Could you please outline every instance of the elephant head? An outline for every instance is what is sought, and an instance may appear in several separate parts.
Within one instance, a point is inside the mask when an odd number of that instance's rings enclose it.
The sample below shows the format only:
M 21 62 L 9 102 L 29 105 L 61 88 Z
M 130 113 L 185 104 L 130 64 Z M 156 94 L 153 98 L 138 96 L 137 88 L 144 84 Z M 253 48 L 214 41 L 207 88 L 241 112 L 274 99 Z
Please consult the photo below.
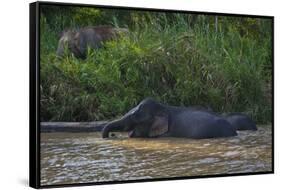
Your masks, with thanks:
M 168 132 L 168 121 L 169 115 L 167 110 L 165 106 L 157 102 L 150 98 L 147 98 L 138 105 L 132 109 L 121 118 L 108 123 L 103 129 L 102 134 L 102 138 L 108 138 L 109 132 L 118 131 L 129 131 L 129 137 L 155 137 L 160 136 Z
M 65 32 L 64 30 L 60 36 L 60 39 L 58 43 L 57 52 L 56 52 L 59 57 L 62 57 L 64 55 L 65 51 L 70 51 L 72 52 L 74 47 L 75 47 L 74 37 L 75 37 L 76 32 L 71 30 L 65 30 Z

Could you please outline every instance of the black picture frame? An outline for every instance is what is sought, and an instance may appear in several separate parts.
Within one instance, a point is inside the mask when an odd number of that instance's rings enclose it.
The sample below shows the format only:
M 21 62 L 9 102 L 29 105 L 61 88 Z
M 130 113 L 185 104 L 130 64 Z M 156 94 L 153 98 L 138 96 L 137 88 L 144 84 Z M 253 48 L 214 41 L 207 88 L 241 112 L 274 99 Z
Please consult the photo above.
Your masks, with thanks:
M 90 185 L 113 184 L 125 183 L 148 182 L 154 181 L 177 180 L 181 180 L 199 178 L 221 177 L 234 176 L 251 175 L 270 174 L 274 173 L 274 17 L 272 16 L 238 14 L 234 14 L 211 12 L 187 11 L 163 9 L 132 7 L 108 6 L 87 4 L 83 4 L 48 2 L 35 2 L 30 4 L 29 12 L 30 18 L 29 17 L 30 45 L 30 79 L 29 83 L 30 87 L 29 92 L 29 124 L 30 122 L 29 134 L 29 185 L 34 188 L 46 188 L 61 187 L 84 186 Z M 228 174 L 224 174 L 184 177 L 161 178 L 153 179 L 145 179 L 122 181 L 111 181 L 97 182 L 81 183 L 57 185 L 41 185 L 40 182 L 41 177 L 40 174 L 40 102 L 40 7 L 43 5 L 63 6 L 66 7 L 71 6 L 82 7 L 105 8 L 110 9 L 131 10 L 164 12 L 177 13 L 182 13 L 225 16 L 257 18 L 264 18 L 271 19 L 272 23 L 272 45 L 271 43 L 272 57 L 271 59 L 272 67 L 271 75 L 272 77 L 272 118 L 272 171 L 256 172 Z

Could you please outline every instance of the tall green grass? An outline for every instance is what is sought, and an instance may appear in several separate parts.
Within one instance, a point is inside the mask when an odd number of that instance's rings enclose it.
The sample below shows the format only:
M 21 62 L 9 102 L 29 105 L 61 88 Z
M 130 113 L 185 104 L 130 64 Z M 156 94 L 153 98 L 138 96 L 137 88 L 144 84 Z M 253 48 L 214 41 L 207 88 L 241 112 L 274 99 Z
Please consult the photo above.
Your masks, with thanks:
M 216 32 L 212 16 L 199 17 L 196 23 L 191 25 L 188 15 L 174 14 L 172 18 L 164 14 L 147 14 L 142 22 L 136 21 L 129 28 L 130 34 L 120 39 L 106 43 L 103 48 L 96 50 L 89 50 L 86 60 L 77 59 L 70 55 L 63 58 L 57 58 L 55 52 L 58 40 L 56 30 L 47 24 L 43 15 L 41 19 L 41 57 L 40 61 L 41 81 L 41 121 L 78 121 L 107 120 L 123 114 L 146 97 L 152 97 L 164 103 L 174 105 L 200 105 L 209 106 L 218 112 L 244 112 L 252 116 L 257 122 L 264 123 L 271 122 L 272 107 L 268 92 L 268 84 L 271 84 L 271 75 L 269 66 L 271 65 L 271 34 L 270 20 L 260 21 L 259 30 L 265 30 L 269 32 L 244 34 L 240 31 L 235 22 L 224 27 L 224 20 L 220 17 L 218 30 Z M 118 18 L 114 17 L 113 21 L 118 25 Z

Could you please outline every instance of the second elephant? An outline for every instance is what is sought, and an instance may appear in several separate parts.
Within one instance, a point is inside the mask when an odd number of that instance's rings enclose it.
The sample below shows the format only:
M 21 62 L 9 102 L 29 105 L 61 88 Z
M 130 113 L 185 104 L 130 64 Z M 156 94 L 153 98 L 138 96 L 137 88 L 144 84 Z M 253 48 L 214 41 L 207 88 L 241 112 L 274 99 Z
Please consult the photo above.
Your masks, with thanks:
M 58 43 L 57 54 L 59 57 L 63 56 L 66 51 L 68 51 L 74 55 L 77 58 L 85 59 L 86 58 L 87 48 L 96 49 L 102 47 L 102 44 L 107 41 L 115 39 L 123 35 L 128 33 L 128 29 L 124 28 L 117 28 L 109 26 L 95 26 L 93 27 L 85 27 L 78 30 L 68 30 L 63 32 Z

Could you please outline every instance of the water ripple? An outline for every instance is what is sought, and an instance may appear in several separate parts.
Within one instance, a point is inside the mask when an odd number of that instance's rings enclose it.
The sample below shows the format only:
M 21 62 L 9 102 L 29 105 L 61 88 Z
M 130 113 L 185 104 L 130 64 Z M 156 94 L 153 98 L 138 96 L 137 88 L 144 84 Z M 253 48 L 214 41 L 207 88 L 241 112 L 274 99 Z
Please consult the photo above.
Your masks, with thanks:
M 259 127 L 257 132 L 249 131 L 241 131 L 237 137 L 213 139 L 196 140 L 180 138 L 132 139 L 126 138 L 126 134 L 118 134 L 120 138 L 112 139 L 101 139 L 99 133 L 45 133 L 41 134 L 41 184 L 44 185 L 106 181 L 145 179 L 184 176 L 224 174 L 229 173 L 242 173 L 264 171 L 272 171 L 272 158 L 271 131 L 270 126 Z

